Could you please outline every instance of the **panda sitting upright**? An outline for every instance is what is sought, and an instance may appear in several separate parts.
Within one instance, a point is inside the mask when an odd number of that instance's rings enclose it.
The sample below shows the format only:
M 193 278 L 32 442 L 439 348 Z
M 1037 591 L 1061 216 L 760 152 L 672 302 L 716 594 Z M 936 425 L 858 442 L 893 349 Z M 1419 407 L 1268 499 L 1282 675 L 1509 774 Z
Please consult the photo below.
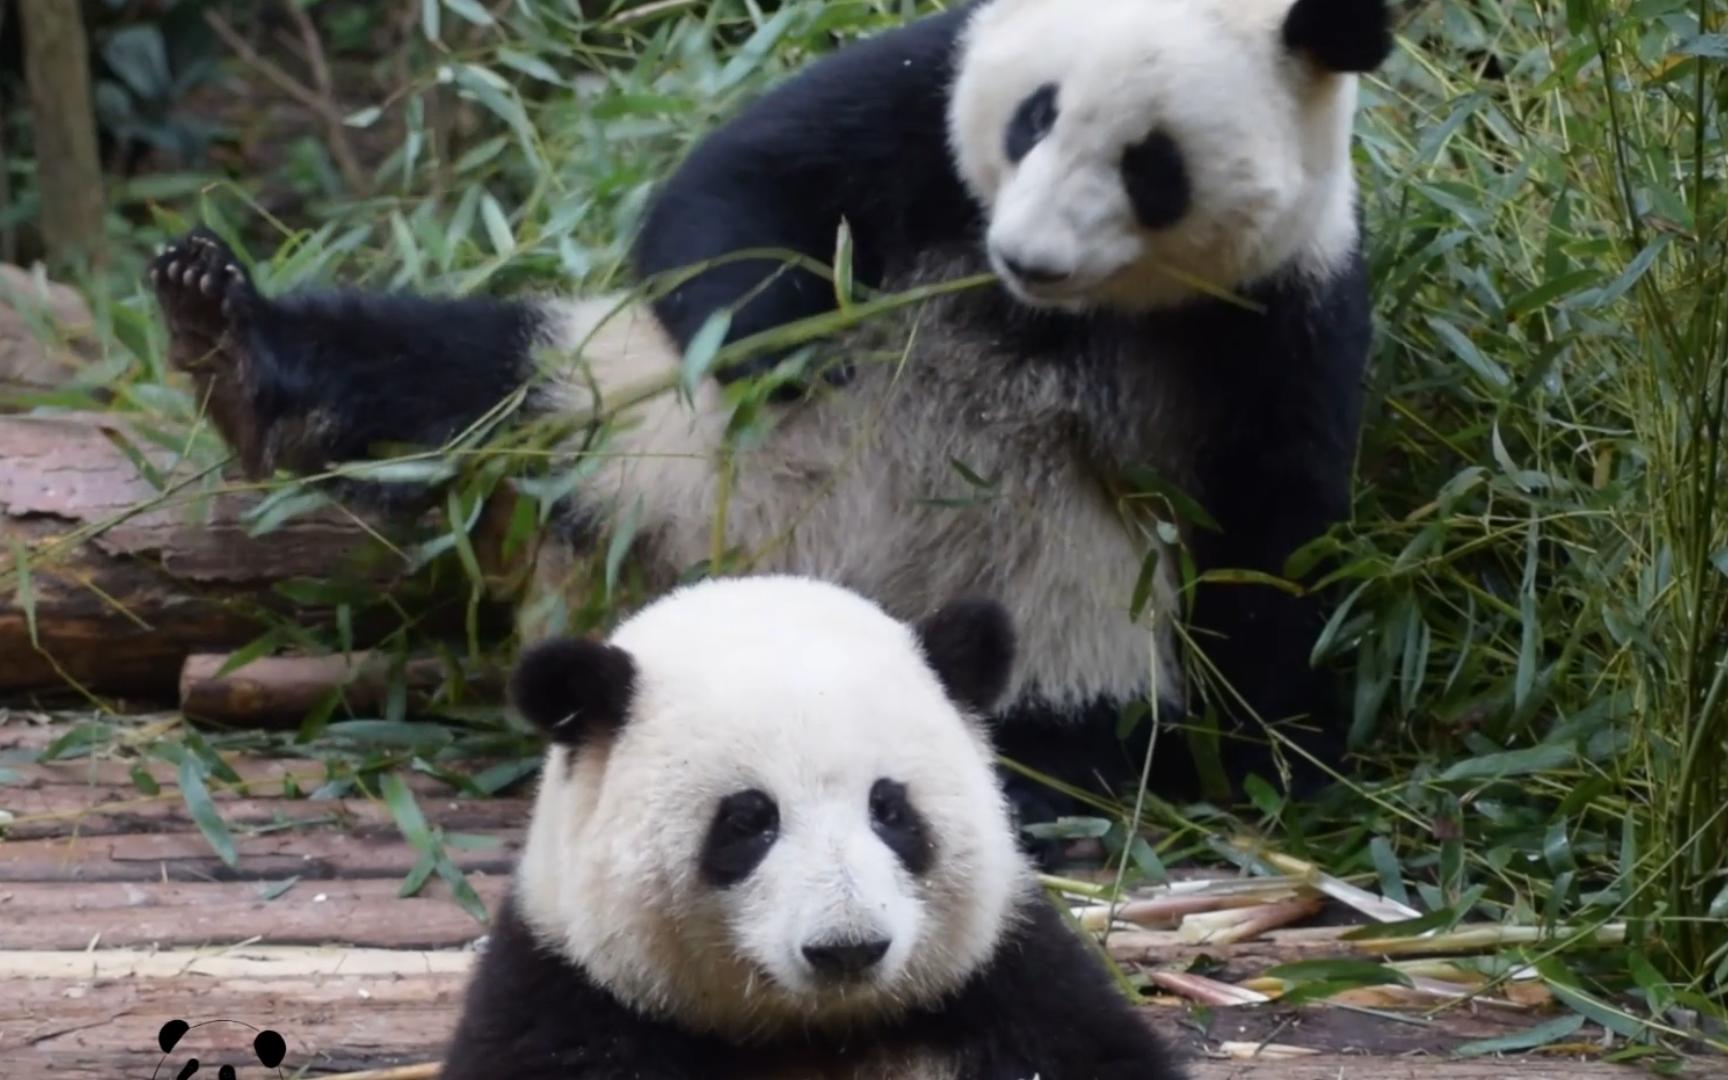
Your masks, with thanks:
M 1003 609 L 988 601 L 956 600 L 913 629 L 852 592 L 808 579 L 762 576 L 710 580 L 674 591 L 631 616 L 607 642 L 555 638 L 528 651 L 512 679 L 517 707 L 552 738 L 517 875 L 473 978 L 441 1075 L 446 1080 L 1178 1080 L 1181 1072 L 1043 892 L 1016 843 L 981 717 L 1006 685 L 1014 634 Z
M 1329 684 L 1308 662 L 1323 613 L 1316 599 L 1219 573 L 1187 593 L 1169 523 L 1145 518 L 1146 491 L 1183 491 L 1205 510 L 1182 521 L 1192 571 L 1283 572 L 1288 555 L 1346 515 L 1370 322 L 1350 149 L 1357 77 L 1389 54 L 1391 35 L 1386 0 L 978 0 L 847 47 L 811 66 L 700 143 L 659 193 L 635 242 L 636 269 L 646 278 L 717 260 L 645 305 L 621 293 L 580 299 L 449 299 L 347 292 L 262 297 L 226 246 L 203 230 L 165 252 L 152 269 L 176 364 L 194 374 L 213 419 L 251 474 L 322 472 L 381 443 L 435 445 L 465 431 L 528 382 L 524 413 L 549 418 L 584 416 L 681 369 L 685 347 L 708 325 L 732 344 L 836 307 L 836 284 L 809 270 L 732 252 L 790 249 L 827 264 L 845 221 L 860 285 L 898 291 L 994 270 L 1000 282 L 900 308 L 819 344 L 820 377 L 810 350 L 759 356 L 679 394 L 638 399 L 598 444 L 589 429 L 569 449 L 586 473 L 558 515 L 567 528 L 553 555 L 605 551 L 592 535 L 629 519 L 640 578 L 662 593 L 723 550 L 726 571 L 811 574 L 857 590 L 907 621 L 927 616 L 937 598 L 975 591 L 1000 598 L 1028 644 L 995 724 L 1003 753 L 1068 785 L 1120 792 L 1139 781 L 1152 723 L 1128 711 L 1150 701 L 1162 723 L 1197 715 L 1195 688 L 1217 672 L 1226 771 L 1275 777 L 1259 721 L 1309 720 L 1293 737 L 1321 761 L 1337 762 L 1341 732 Z M 739 384 L 727 380 L 784 361 L 768 377 L 784 390 L 752 443 L 729 443 Z M 1197 770 L 1175 742 L 1156 753 L 1152 778 L 1171 797 L 1192 793 Z M 1049 819 L 1063 804 L 1016 780 L 1010 790 L 1025 821 Z M 381 498 L 401 485 L 355 484 L 353 496 Z M 547 557 L 543 586 L 574 592 Z M 1172 623 L 1187 604 L 1187 635 Z

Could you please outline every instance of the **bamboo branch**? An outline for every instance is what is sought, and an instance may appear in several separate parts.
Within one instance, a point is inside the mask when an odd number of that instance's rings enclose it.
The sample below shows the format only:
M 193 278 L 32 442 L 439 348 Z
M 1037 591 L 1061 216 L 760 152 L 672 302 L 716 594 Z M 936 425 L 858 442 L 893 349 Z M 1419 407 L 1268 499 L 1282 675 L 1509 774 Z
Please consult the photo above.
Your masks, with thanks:
M 329 77 L 315 29 L 306 22 L 301 33 L 308 35 L 309 63 L 321 89 L 310 88 L 280 66 L 262 56 L 224 19 L 214 11 L 205 11 L 205 19 L 208 25 L 242 61 L 295 100 L 314 112 L 324 122 L 332 156 L 347 185 L 353 193 L 363 196 L 369 193 L 371 186 L 347 138 L 343 112 L 330 91 Z M 288 8 L 298 21 L 307 19 L 295 4 L 288 4 Z

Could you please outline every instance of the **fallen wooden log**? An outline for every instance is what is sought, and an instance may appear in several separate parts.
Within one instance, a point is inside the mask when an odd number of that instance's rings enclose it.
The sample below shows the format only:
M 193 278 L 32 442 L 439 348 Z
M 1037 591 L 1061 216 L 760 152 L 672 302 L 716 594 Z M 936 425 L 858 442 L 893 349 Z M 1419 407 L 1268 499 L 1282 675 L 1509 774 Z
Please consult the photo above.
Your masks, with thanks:
M 189 718 L 238 724 L 296 723 L 339 690 L 343 704 L 355 712 L 381 709 L 391 685 L 391 661 L 389 655 L 364 651 L 349 655 L 261 657 L 225 674 L 220 674 L 230 654 L 193 654 L 184 661 L 179 682 L 180 707 Z M 448 676 L 443 662 L 433 657 L 409 660 L 402 670 L 411 708 L 423 706 Z M 496 697 L 503 685 L 495 672 L 480 672 L 465 676 L 469 687 Z
M 73 288 L 44 279 L 38 273 L 9 265 L 0 265 L 0 408 L 6 408 L 7 399 L 62 386 L 76 378 L 79 369 L 98 355 L 93 332 L 94 320 L 82 297 Z
M 229 491 L 145 439 L 120 416 L 70 414 L 50 417 L 0 415 L 0 693 L 45 690 L 76 684 L 95 692 L 171 698 L 177 691 L 183 662 L 190 653 L 238 648 L 265 631 L 269 614 L 290 616 L 300 626 L 326 625 L 334 613 L 317 603 L 298 604 L 274 587 L 295 578 L 346 580 L 375 595 L 406 579 L 407 565 L 371 523 L 329 507 L 291 519 L 265 535 L 251 536 L 245 514 L 259 502 L 255 493 Z M 381 607 L 374 616 L 356 615 L 356 647 L 363 647 L 400 624 L 398 616 Z M 448 622 L 460 626 L 461 599 L 451 597 Z

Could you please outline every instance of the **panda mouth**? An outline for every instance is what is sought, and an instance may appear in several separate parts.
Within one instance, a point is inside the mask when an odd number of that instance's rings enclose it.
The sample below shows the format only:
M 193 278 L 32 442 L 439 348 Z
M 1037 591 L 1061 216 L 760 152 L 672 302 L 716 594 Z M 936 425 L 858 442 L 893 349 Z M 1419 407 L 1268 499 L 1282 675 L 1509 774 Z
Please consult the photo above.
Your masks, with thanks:
M 1008 293 L 1016 300 L 1030 307 L 1073 312 L 1080 312 L 1095 303 L 1104 281 L 1091 274 L 1073 273 L 1058 275 L 1018 266 L 992 250 L 988 256 L 991 270 Z
M 1001 267 L 994 267 L 997 279 L 1015 299 L 1029 306 L 1062 309 L 1084 306 L 1093 290 L 1068 278 L 1059 284 L 1046 284 L 1031 282 Z

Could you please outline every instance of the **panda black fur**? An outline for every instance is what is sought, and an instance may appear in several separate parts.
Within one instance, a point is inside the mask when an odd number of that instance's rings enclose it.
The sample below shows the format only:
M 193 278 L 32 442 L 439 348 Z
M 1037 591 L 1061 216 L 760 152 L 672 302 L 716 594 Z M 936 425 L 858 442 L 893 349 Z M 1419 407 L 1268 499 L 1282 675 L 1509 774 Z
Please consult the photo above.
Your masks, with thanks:
M 863 592 L 906 620 L 927 616 L 938 597 L 976 590 L 1002 599 L 1028 644 L 997 724 L 1004 753 L 1072 785 L 1130 787 L 1140 776 L 1149 722 L 1124 744 L 1116 734 L 1126 704 L 1154 697 L 1166 722 L 1186 717 L 1198 668 L 1182 659 L 1174 615 L 1227 683 L 1224 725 L 1245 724 L 1249 740 L 1224 742 L 1227 768 L 1273 774 L 1254 716 L 1312 720 L 1293 736 L 1321 761 L 1337 763 L 1341 730 L 1329 684 L 1307 661 L 1323 613 L 1316 599 L 1261 586 L 1209 583 L 1182 597 L 1168 535 L 1132 517 L 1100 479 L 1143 464 L 1199 500 L 1218 527 L 1187 530 L 1196 568 L 1282 572 L 1288 554 L 1346 515 L 1370 322 L 1350 147 L 1357 73 L 1378 65 L 1391 44 L 1386 0 L 980 0 L 850 46 L 816 63 L 699 144 L 656 197 L 634 248 L 644 278 L 745 249 L 791 248 L 826 264 L 842 218 L 851 226 L 859 281 L 892 290 L 994 269 L 1001 285 L 937 298 L 827 342 L 828 379 L 807 378 L 800 398 L 779 404 L 766 441 L 734 456 L 724 538 L 750 569 L 816 575 Z M 532 413 L 585 412 L 604 393 L 677 368 L 685 346 L 716 310 L 735 304 L 727 342 L 834 307 L 831 282 L 758 259 L 713 265 L 644 308 L 614 296 L 511 301 L 311 292 L 265 300 L 221 242 L 202 232 L 168 250 L 153 269 L 176 363 L 196 375 L 215 421 L 251 473 L 323 470 L 382 442 L 439 445 L 533 378 Z M 664 588 L 709 557 L 729 409 L 722 377 L 704 381 L 691 408 L 667 395 L 641 405 L 565 510 L 570 523 L 599 522 L 633 504 L 639 527 L 635 559 Z M 1192 794 L 1195 772 L 1179 744 L 1163 745 L 1152 775 L 1162 794 Z M 1063 808 L 1054 795 L 1014 782 L 1023 817 L 1041 820 Z M 1149 605 L 1136 624 L 1128 601 L 1155 551 Z M 580 351 L 585 364 L 540 371 L 535 356 Z M 993 484 L 982 496 L 958 476 L 956 460 Z M 1207 293 L 1204 283 L 1234 291 L 1248 306 Z M 1294 755 L 1298 781 L 1315 778 Z
M 982 717 L 1006 686 L 1015 640 L 1006 612 L 989 601 L 958 599 L 914 629 L 849 591 L 806 579 L 763 576 L 712 580 L 671 592 L 625 621 L 607 642 L 555 638 L 530 650 L 513 676 L 513 699 L 552 739 L 519 868 L 474 976 L 441 1076 L 448 1080 L 615 1080 L 1179 1080 L 1180 1072 L 1076 933 L 1058 915 L 1016 844 Z

